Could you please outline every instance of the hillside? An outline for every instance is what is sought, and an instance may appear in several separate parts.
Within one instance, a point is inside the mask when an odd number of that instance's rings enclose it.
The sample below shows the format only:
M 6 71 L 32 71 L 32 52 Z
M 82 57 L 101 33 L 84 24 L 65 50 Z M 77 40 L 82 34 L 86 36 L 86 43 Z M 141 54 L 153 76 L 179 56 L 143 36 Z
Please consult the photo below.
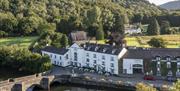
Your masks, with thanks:
M 52 27 L 50 28 L 62 31 L 69 31 L 81 28 L 82 29 L 83 27 L 83 30 L 87 30 L 90 26 L 88 25 L 92 19 L 93 15 L 97 15 L 99 19 L 100 20 L 101 20 L 109 26 L 106 27 L 112 27 L 114 21 L 113 20 L 115 14 L 119 14 L 128 17 L 129 21 L 132 21 L 133 17 L 138 14 L 141 15 L 152 16 L 161 14 L 162 12 L 158 7 L 152 4 L 145 0 L 0 0 L 0 30 L 5 32 L 11 35 L 17 34 L 18 35 L 35 35 L 43 31 L 41 27 L 39 28 L 40 25 L 48 24 L 48 27 Z M 64 23 L 60 23 L 61 20 Z M 92 9 L 96 9 L 95 11 Z M 64 21 L 61 19 L 65 19 Z M 93 19 L 96 20 L 98 19 Z
M 168 10 L 179 10 L 180 8 L 180 0 L 176 0 L 178 1 L 173 1 L 160 5 L 160 7 Z

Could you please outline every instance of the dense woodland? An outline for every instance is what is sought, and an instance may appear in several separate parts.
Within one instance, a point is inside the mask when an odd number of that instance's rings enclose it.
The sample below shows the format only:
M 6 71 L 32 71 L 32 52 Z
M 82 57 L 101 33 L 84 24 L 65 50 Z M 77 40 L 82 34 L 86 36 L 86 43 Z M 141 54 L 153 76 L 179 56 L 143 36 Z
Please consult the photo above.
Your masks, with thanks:
M 170 22 L 171 26 L 180 26 L 180 14 L 176 13 L 169 13 L 168 11 L 160 9 L 160 8 L 152 4 L 145 0 L 0 0 L 0 28 L 2 36 L 33 35 L 37 35 L 44 31 L 42 27 L 52 27 L 49 29 L 55 30 L 59 32 L 67 34 L 75 30 L 83 30 L 92 33 L 89 35 L 95 36 L 96 31 L 101 24 L 106 35 L 107 31 L 120 31 L 117 26 L 120 26 L 116 23 L 122 21 L 123 24 L 139 22 L 149 24 L 149 18 L 153 16 L 153 17 L 157 17 L 159 24 L 162 20 L 166 20 Z
M 147 35 L 172 34 L 180 31 L 180 30 L 174 31 L 170 31 L 170 27 L 180 27 L 180 12 L 171 12 L 161 9 L 145 0 L 0 0 L 0 37 L 27 36 L 38 36 L 40 37 L 29 46 L 30 52 L 28 49 L 24 49 L 16 47 L 4 47 L 0 48 L 0 66 L 4 66 L 11 67 L 18 70 L 23 70 L 35 73 L 47 70 L 51 67 L 49 58 L 32 52 L 30 51 L 40 52 L 40 49 L 47 45 L 52 45 L 56 47 L 66 47 L 70 42 L 67 37 L 70 32 L 80 30 L 88 32 L 88 36 L 96 37 L 97 40 L 101 40 L 107 37 L 109 32 L 117 32 L 124 35 L 124 24 L 131 24 L 136 23 L 145 24 L 149 24 L 147 32 Z

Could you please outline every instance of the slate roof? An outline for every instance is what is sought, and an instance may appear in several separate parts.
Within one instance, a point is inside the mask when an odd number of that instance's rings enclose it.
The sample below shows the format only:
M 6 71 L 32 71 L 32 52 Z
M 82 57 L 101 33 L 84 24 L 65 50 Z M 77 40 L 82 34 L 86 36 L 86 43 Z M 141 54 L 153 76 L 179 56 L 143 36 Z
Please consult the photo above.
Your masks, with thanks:
M 102 53 L 114 55 L 117 55 L 121 52 L 122 48 L 121 47 L 117 47 L 109 45 L 100 44 L 86 43 L 87 44 L 83 44 L 82 47 L 87 51 L 97 52 Z
M 156 56 L 160 56 L 163 60 L 164 59 L 169 56 L 169 57 L 173 58 L 180 57 L 180 48 L 137 48 L 135 49 L 128 49 L 127 53 L 122 57 L 124 58 L 139 59 L 152 59 L 156 57 Z
M 57 54 L 63 55 L 68 52 L 68 49 L 64 48 L 57 48 L 52 46 L 48 46 L 42 49 L 42 51 L 44 51 Z
M 72 41 L 78 41 L 87 40 L 87 33 L 83 31 L 74 31 L 76 32 L 71 32 L 70 35 L 71 40 L 72 38 Z

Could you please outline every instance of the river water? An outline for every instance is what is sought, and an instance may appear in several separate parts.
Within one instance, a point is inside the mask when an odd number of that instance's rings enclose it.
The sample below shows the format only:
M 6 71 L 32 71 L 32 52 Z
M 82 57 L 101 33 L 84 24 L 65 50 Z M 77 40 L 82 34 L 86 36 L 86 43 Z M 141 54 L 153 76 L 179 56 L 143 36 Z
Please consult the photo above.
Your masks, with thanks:
M 80 87 L 76 86 L 54 86 L 56 87 L 51 87 L 50 91 L 129 91 L 127 90 L 118 90 L 105 88 L 91 87 L 86 87 L 78 86 Z M 35 89 L 35 90 L 32 91 L 46 91 L 48 90 L 44 90 Z

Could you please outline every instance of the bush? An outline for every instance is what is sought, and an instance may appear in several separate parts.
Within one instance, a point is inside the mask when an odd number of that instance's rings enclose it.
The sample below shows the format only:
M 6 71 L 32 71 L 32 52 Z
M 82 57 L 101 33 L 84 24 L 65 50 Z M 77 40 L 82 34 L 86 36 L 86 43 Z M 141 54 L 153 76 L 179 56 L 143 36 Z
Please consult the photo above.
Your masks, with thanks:
M 7 37 L 8 35 L 9 34 L 1 30 L 0 31 L 0 38 Z
M 136 88 L 137 90 L 135 91 L 157 91 L 157 89 L 152 87 L 153 86 L 149 86 L 142 83 L 138 83 L 136 86 Z
M 165 44 L 166 44 L 164 40 L 161 38 L 152 38 L 148 43 L 150 46 L 158 48 L 165 48 Z

